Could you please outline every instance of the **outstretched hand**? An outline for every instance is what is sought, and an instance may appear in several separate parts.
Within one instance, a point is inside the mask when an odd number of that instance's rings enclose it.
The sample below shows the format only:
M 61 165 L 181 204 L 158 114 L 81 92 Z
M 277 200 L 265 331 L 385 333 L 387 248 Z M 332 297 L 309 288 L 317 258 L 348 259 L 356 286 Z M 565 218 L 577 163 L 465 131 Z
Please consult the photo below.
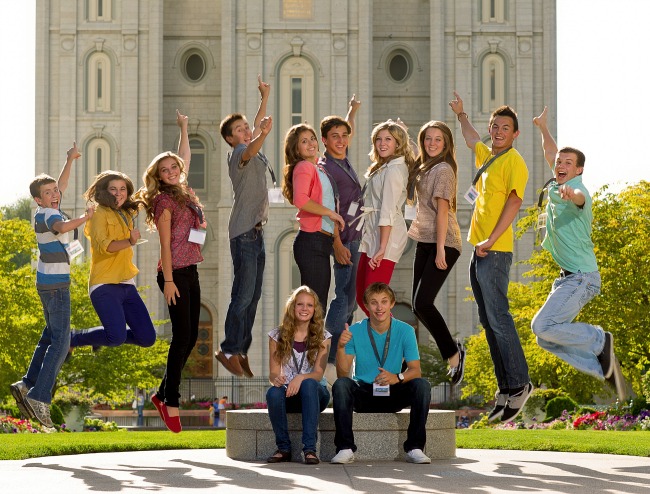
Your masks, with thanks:
M 460 96 L 455 90 L 454 93 L 455 99 L 450 102 L 449 105 L 454 113 L 458 115 L 464 112 L 463 107 L 463 101 Z
M 270 93 L 270 85 L 267 83 L 262 81 L 261 74 L 258 74 L 258 88 L 263 99 L 268 97 Z
M 542 112 L 539 116 L 533 118 L 533 123 L 538 127 L 543 128 L 547 127 L 547 112 L 548 108 L 549 107 L 545 106 L 543 111 Z
M 79 151 L 77 147 L 76 141 L 74 141 L 72 146 L 67 152 L 68 161 L 69 160 L 75 160 L 81 157 L 81 153 Z
M 356 94 L 353 94 L 349 102 L 349 108 L 355 111 L 361 106 L 361 102 L 356 98 Z

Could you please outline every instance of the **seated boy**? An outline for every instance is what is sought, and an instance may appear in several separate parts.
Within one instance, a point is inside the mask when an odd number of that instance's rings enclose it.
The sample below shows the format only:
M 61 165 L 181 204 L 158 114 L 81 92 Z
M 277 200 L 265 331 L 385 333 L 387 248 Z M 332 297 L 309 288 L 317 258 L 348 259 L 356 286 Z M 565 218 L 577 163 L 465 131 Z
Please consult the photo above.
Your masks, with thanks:
M 70 343 L 70 261 L 67 249 L 68 243 L 67 233 L 82 225 L 94 212 L 93 208 L 86 210 L 84 215 L 76 219 L 67 219 L 60 209 L 60 200 L 68 184 L 72 162 L 81 156 L 75 144 L 67 152 L 67 159 L 57 181 L 45 174 L 38 175 L 30 184 L 30 192 L 38 206 L 35 213 L 35 229 L 39 252 L 36 282 L 37 290 L 42 302 L 46 325 L 36 347 L 26 374 L 21 380 L 10 385 L 11 391 L 22 414 L 27 417 L 36 419 L 47 428 L 53 426 L 50 416 L 51 395 L 57 376 L 67 354 Z
M 395 293 L 386 283 L 373 283 L 364 292 L 364 301 L 370 317 L 344 330 L 340 337 L 337 348 L 336 363 L 338 377 L 332 388 L 335 424 L 336 428 L 335 441 L 337 454 L 332 458 L 331 463 L 349 463 L 353 461 L 356 449 L 352 427 L 353 411 L 361 413 L 393 413 L 410 406 L 410 421 L 404 446 L 407 461 L 413 463 L 430 463 L 430 459 L 423 452 L 426 440 L 426 423 L 428 416 L 431 391 L 430 383 L 421 376 L 419 353 L 414 328 L 405 323 L 391 317 L 391 311 L 395 304 Z M 349 375 L 353 360 L 356 360 L 353 379 L 344 376 Z M 402 361 L 407 362 L 407 369 L 401 373 Z

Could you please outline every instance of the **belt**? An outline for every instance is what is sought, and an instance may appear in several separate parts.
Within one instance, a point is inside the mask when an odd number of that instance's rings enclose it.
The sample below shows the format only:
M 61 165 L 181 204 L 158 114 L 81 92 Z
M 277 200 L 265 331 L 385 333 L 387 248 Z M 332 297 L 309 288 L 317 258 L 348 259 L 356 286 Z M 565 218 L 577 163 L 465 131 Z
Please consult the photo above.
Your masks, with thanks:
M 334 234 L 321 229 L 319 232 L 320 233 L 321 233 L 329 237 L 334 237 Z
M 561 277 L 565 277 L 575 274 L 567 270 L 563 269 L 561 269 L 560 274 Z

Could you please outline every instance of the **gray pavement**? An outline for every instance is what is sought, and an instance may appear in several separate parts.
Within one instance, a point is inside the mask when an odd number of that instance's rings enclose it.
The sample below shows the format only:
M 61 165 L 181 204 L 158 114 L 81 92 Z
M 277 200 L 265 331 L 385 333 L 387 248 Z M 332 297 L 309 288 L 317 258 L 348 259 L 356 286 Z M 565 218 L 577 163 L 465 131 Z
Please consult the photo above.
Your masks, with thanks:
M 180 450 L 104 453 L 39 458 L 19 461 L 0 461 L 0 493 L 13 494 L 73 494 L 89 492 L 137 492 L 190 493 L 199 494 L 203 492 L 231 494 L 244 493 L 256 494 L 281 492 L 304 493 L 435 493 L 509 493 L 513 492 L 610 494 L 615 493 L 650 493 L 650 458 L 592 454 L 497 450 L 458 450 L 456 459 L 434 461 L 429 465 L 416 465 L 399 462 L 357 462 L 347 465 L 333 465 L 325 463 L 315 466 L 292 463 L 271 465 L 259 462 L 244 462 L 228 459 L 223 449 L 209 450 Z

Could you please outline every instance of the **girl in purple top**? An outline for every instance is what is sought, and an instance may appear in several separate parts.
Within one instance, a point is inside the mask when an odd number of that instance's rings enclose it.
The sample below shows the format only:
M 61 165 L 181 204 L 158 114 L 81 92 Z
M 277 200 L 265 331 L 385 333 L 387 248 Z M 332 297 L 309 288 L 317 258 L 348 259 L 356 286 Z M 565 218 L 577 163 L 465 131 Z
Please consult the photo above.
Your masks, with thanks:
M 201 248 L 204 232 L 200 229 L 205 227 L 201 204 L 187 184 L 191 155 L 187 130 L 188 118 L 177 111 L 177 123 L 181 130 L 178 154 L 164 152 L 154 158 L 143 176 L 144 186 L 139 192 L 146 205 L 147 225 L 158 230 L 161 248 L 158 269 L 157 282 L 167 302 L 172 326 L 172 337 L 169 350 L 166 370 L 158 391 L 151 399 L 169 430 L 176 433 L 181 431 L 179 407 L 181 372 L 197 340 L 201 298 L 197 264 L 203 261 Z

